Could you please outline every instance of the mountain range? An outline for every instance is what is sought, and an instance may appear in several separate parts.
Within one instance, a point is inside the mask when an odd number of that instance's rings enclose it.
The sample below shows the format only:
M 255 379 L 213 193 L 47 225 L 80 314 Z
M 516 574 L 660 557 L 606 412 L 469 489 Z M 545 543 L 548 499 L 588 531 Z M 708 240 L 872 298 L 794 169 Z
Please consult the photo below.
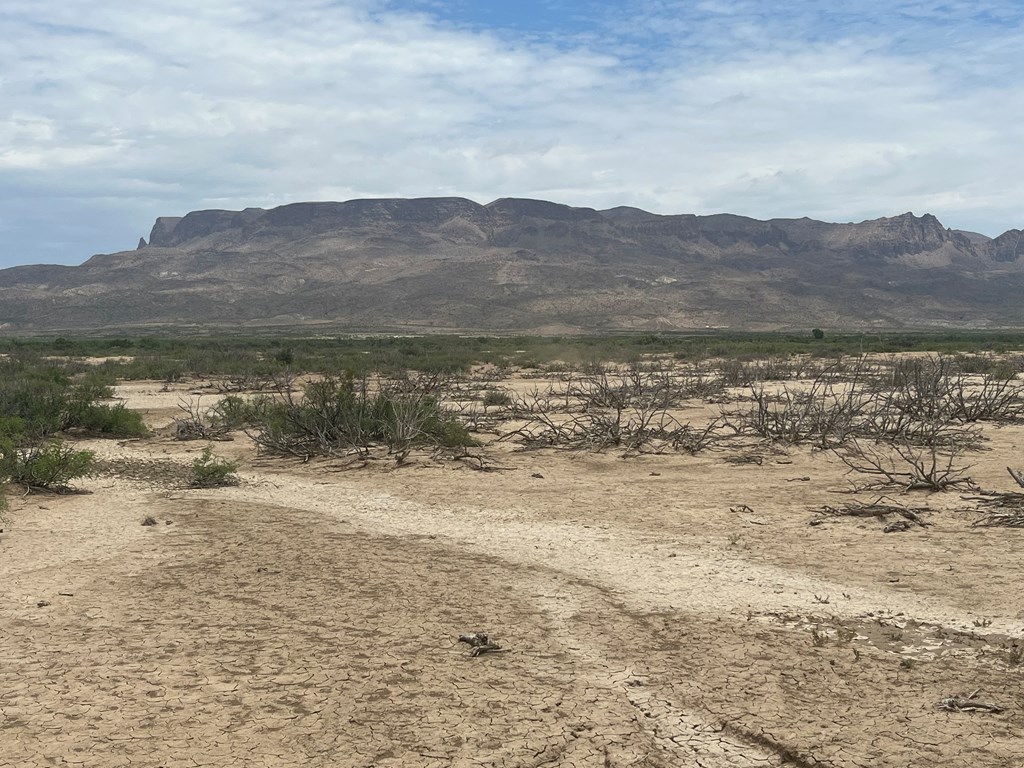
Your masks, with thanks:
M 817 327 L 839 329 L 918 329 L 1020 327 L 1024 284 L 1024 232 L 1015 228 L 995 238 L 944 227 L 934 216 L 906 214 L 856 223 L 827 223 L 806 218 L 758 220 L 735 215 L 660 215 L 629 207 L 595 210 L 536 200 L 505 198 L 483 205 L 459 197 L 300 203 L 270 209 L 208 210 L 159 219 L 136 250 L 94 256 L 79 266 L 33 265 L 0 270 L 0 331 L 35 333 L 83 330 L 265 329 L 291 327 L 330 331 L 522 331 L 550 333 L 727 328 L 757 330 Z

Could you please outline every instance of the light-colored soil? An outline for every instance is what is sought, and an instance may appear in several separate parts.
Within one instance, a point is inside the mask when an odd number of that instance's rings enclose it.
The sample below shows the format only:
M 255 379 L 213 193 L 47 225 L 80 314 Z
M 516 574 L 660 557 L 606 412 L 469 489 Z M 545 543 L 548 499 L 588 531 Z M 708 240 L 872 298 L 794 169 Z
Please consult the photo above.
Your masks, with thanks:
M 971 527 L 977 516 L 958 492 L 894 497 L 927 508 L 930 526 L 887 535 L 877 519 L 836 518 L 812 527 L 813 509 L 847 500 L 844 466 L 828 455 L 799 449 L 765 456 L 762 465 L 725 464 L 723 452 L 624 459 L 613 453 L 519 452 L 506 442 L 485 449 L 499 471 L 486 472 L 422 457 L 399 469 L 384 460 L 355 471 L 329 462 L 298 463 L 257 457 L 245 435 L 214 445 L 217 454 L 243 460 L 239 487 L 185 491 L 174 469 L 197 456 L 205 444 L 175 442 L 166 431 L 141 441 L 87 443 L 103 458 L 138 465 L 138 471 L 90 478 L 84 495 L 11 497 L 12 525 L 0 537 L 0 766 L 481 766 L 955 766 L 1019 768 L 1024 750 L 1024 668 L 1011 653 L 1024 634 L 1024 530 Z M 1011 490 L 1004 466 L 1021 461 L 1024 428 L 994 429 L 971 474 L 985 488 Z M 156 427 L 167 428 L 188 388 L 140 382 L 118 392 Z M 458 634 L 485 630 L 509 652 L 470 657 Z M 941 711 L 940 698 L 974 693 L 1005 711 Z

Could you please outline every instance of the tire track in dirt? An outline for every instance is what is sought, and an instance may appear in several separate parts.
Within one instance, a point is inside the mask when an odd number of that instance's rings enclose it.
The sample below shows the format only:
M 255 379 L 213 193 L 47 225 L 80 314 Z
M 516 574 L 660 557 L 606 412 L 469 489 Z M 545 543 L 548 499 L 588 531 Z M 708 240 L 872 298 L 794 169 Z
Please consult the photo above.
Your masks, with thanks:
M 446 537 L 461 546 L 519 564 L 551 567 L 614 590 L 635 607 L 651 610 L 670 608 L 695 613 L 744 616 L 751 612 L 807 616 L 823 614 L 822 596 L 829 596 L 828 615 L 845 619 L 859 619 L 871 615 L 908 616 L 919 622 L 960 629 L 971 628 L 973 617 L 932 597 L 895 592 L 883 592 L 850 586 L 796 571 L 726 555 L 718 551 L 695 550 L 666 538 L 605 525 L 586 526 L 570 523 L 525 520 L 512 506 L 501 516 L 465 507 L 441 509 L 376 492 L 287 475 L 275 475 L 271 481 L 254 477 L 243 486 L 219 492 L 244 500 L 272 504 L 287 498 L 287 505 L 343 518 L 369 531 Z M 1024 621 L 1008 615 L 993 615 L 983 634 L 1024 637 Z
M 733 559 L 726 566 L 702 561 L 702 552 L 688 552 L 682 568 L 663 546 L 644 541 L 627 529 L 517 520 L 521 512 L 509 507 L 500 519 L 471 509 L 440 509 L 340 484 L 277 476 L 272 482 L 228 490 L 238 498 L 288 499 L 286 504 L 347 522 L 369 532 L 429 539 L 444 551 L 494 558 L 506 567 L 510 582 L 521 585 L 526 574 L 546 574 L 539 594 L 555 593 L 566 606 L 580 600 L 590 603 L 570 614 L 546 598 L 540 602 L 551 624 L 567 627 L 560 643 L 573 655 L 575 673 L 588 677 L 598 689 L 618 691 L 628 701 L 661 750 L 675 756 L 669 763 L 717 766 L 797 765 L 832 766 L 916 765 L 983 765 L 1016 767 L 1016 756 L 1024 752 L 1024 731 L 1018 714 L 1000 716 L 1010 720 L 957 722 L 934 711 L 934 702 L 951 691 L 1004 690 L 1006 673 L 974 656 L 928 666 L 908 677 L 899 658 L 870 646 L 818 648 L 804 629 L 749 620 L 747 605 L 774 606 L 789 612 L 819 609 L 813 594 L 843 585 Z M 968 620 L 937 601 L 899 596 L 888 603 L 890 609 L 941 623 Z M 867 606 L 877 609 L 882 595 L 860 590 L 844 606 L 848 616 Z M 644 685 L 622 686 L 623 669 L 650 676 Z M 765 575 L 794 587 L 794 596 L 766 589 Z M 1003 693 L 1024 704 L 1020 680 Z M 1002 625 L 995 620 L 988 633 Z

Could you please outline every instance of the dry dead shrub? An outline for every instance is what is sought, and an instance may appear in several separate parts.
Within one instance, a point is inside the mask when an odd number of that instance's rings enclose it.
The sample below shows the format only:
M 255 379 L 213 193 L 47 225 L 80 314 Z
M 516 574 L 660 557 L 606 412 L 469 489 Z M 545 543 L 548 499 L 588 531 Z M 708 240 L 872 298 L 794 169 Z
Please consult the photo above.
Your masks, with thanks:
M 844 368 L 840 379 L 838 370 L 830 367 L 818 374 L 808 386 L 792 387 L 784 384 L 778 393 L 772 394 L 759 385 L 752 385 L 750 403 L 745 407 L 721 410 L 724 424 L 739 435 L 750 435 L 773 442 L 789 444 L 811 444 L 821 448 L 837 447 L 853 437 L 871 400 L 856 376 L 849 381 L 849 372 Z
M 526 423 L 501 439 L 516 439 L 527 448 L 554 447 L 600 451 L 612 448 L 622 448 L 625 454 L 679 450 L 695 453 L 710 446 L 717 437 L 717 421 L 700 430 L 681 422 L 670 412 L 680 407 L 695 384 L 694 378 L 677 379 L 669 368 L 634 366 L 623 372 L 596 367 L 589 373 L 570 378 L 561 389 L 536 390 L 514 399 L 511 411 Z
M 891 362 L 887 371 L 875 380 L 875 388 L 882 407 L 918 421 L 943 421 L 963 424 L 984 421 L 1003 423 L 1024 421 L 1024 385 L 1011 375 L 977 374 L 964 371 L 962 362 L 955 358 L 940 355 L 921 359 L 898 358 Z
M 201 440 L 231 440 L 228 434 L 230 427 L 218 414 L 216 406 L 204 409 L 201 405 L 201 397 L 194 401 L 179 400 L 178 408 L 183 414 L 174 420 L 175 428 L 175 438 L 182 441 Z
M 855 490 L 862 490 L 897 487 L 906 491 L 925 490 L 935 492 L 961 486 L 974 487 L 968 473 L 971 467 L 961 464 L 962 456 L 968 449 L 956 444 L 945 447 L 935 445 L 920 447 L 898 442 L 886 444 L 869 443 L 853 439 L 835 452 L 851 472 L 870 478 L 865 482 L 854 484 Z
M 981 421 L 1009 422 L 1024 419 L 1024 389 L 1013 381 L 986 378 L 977 383 L 957 371 L 949 357 L 924 360 L 898 360 L 882 376 L 874 372 L 862 361 L 855 365 L 824 369 L 808 386 L 782 386 L 777 393 L 769 393 L 761 385 L 753 385 L 748 407 L 723 409 L 724 422 L 737 433 L 786 444 L 810 444 L 820 448 L 836 448 L 858 439 L 929 448 L 970 449 L 979 447 L 984 437 L 968 425 Z

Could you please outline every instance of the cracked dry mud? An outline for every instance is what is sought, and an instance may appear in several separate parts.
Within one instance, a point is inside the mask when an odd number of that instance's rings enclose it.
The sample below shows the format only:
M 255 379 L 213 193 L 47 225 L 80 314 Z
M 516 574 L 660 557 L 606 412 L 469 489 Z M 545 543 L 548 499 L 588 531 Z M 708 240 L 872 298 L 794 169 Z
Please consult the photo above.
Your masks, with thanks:
M 638 458 L 543 453 L 503 455 L 508 472 L 484 473 L 442 465 L 340 472 L 329 467 L 255 460 L 245 440 L 215 449 L 247 461 L 240 487 L 185 492 L 153 475 L 88 480 L 89 495 L 13 499 L 14 528 L 0 538 L 0 766 L 580 766 L 1020 766 L 1024 748 L 1024 666 L 1014 666 L 1011 650 L 1024 629 L 1020 530 L 972 529 L 955 494 L 913 498 L 931 507 L 929 528 L 885 535 L 876 521 L 841 520 L 810 528 L 811 509 L 833 498 L 842 473 L 824 457 L 794 453 L 789 464 L 735 467 L 715 456 Z M 188 462 L 202 447 L 153 437 L 140 443 L 90 443 L 110 461 Z M 1024 430 L 1000 429 L 976 474 L 995 487 L 1002 459 L 1024 439 Z M 939 699 L 978 691 L 1004 712 L 941 712 Z M 510 650 L 471 659 L 457 636 L 479 629 Z M 133 407 L 147 407 L 145 389 L 135 384 Z

